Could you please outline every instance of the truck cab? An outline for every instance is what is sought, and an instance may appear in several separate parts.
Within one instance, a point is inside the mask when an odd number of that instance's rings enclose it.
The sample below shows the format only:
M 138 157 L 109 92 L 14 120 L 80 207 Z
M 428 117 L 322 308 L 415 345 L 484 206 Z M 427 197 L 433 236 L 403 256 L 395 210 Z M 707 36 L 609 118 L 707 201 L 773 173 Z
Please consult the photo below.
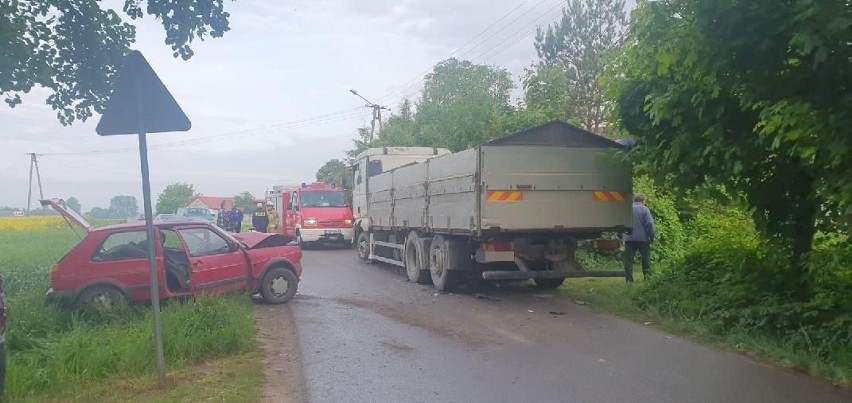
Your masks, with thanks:
M 315 182 L 310 184 L 304 183 L 297 187 L 277 186 L 269 193 L 268 200 L 274 207 L 279 216 L 279 232 L 286 236 L 295 238 L 303 248 L 318 243 L 335 243 L 350 246 L 354 236 L 352 210 L 347 201 L 345 193 L 342 189 L 319 182 Z

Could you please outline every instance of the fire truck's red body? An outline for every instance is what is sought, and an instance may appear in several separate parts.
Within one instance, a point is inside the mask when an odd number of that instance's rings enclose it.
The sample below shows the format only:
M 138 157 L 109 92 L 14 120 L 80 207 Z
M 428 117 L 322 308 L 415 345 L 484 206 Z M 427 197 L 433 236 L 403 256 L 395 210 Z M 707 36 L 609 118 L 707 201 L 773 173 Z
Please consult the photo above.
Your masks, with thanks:
M 353 216 L 351 208 L 348 204 L 343 190 L 323 183 L 317 182 L 294 187 L 276 186 L 269 196 L 269 200 L 274 206 L 279 215 L 279 233 L 296 238 L 301 246 L 305 247 L 313 243 L 329 242 L 350 245 L 353 238 Z

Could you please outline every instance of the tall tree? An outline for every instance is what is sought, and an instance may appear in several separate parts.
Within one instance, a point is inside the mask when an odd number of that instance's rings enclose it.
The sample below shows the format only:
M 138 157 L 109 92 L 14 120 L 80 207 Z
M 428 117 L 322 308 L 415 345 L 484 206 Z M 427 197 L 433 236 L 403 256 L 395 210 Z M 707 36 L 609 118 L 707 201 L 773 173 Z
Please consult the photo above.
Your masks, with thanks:
M 197 195 L 192 184 L 180 183 L 179 182 L 168 185 L 158 196 L 155 211 L 156 209 L 156 214 L 172 214 L 176 212 L 178 208 L 187 206 L 191 198 Z
M 416 135 L 415 130 L 415 122 L 412 102 L 406 97 L 396 109 L 397 113 L 390 115 L 386 122 L 381 126 L 378 141 L 374 142 L 374 146 L 410 146 L 414 144 Z
M 353 140 L 353 148 L 345 152 L 346 156 L 346 163 L 348 164 L 359 154 L 365 150 L 370 147 L 370 127 L 364 126 L 357 128 L 358 138 Z
M 101 2 L 88 0 L 15 0 L 0 2 L 0 69 L 0 96 L 12 107 L 22 102 L 19 94 L 29 92 L 33 87 L 41 86 L 52 91 L 47 100 L 63 124 L 70 124 L 77 119 L 86 121 L 95 112 L 102 113 L 111 88 L 116 69 L 135 41 L 135 27 L 130 23 L 124 22 L 117 11 L 102 7 Z M 224 0 L 164 1 L 147 0 L 124 0 L 122 13 L 133 21 L 147 14 L 157 20 L 167 33 L 165 43 L 171 46 L 175 56 L 187 60 L 194 54 L 188 44 L 196 39 L 203 40 L 207 36 L 220 37 L 229 30 L 228 13 L 224 11 Z
M 462 150 L 491 138 L 493 134 L 490 129 L 493 119 L 501 114 L 510 110 L 509 97 L 514 84 L 507 70 L 484 65 L 477 65 L 470 62 L 451 58 L 438 63 L 425 78 L 422 96 L 415 115 L 415 145 L 424 146 L 445 147 L 455 151 Z
M 757 0 L 751 1 L 670 0 L 662 2 L 641 2 L 636 12 L 624 60 L 613 70 L 613 81 L 620 105 L 619 114 L 623 127 L 640 140 L 635 156 L 667 174 L 674 184 L 687 188 L 706 182 L 721 184 L 738 194 L 743 194 L 753 210 L 760 229 L 776 238 L 777 244 L 790 246 L 790 287 L 807 296 L 806 261 L 821 213 L 852 214 L 852 136 L 848 135 L 852 122 L 852 70 L 848 69 L 852 54 L 852 8 L 847 1 L 828 0 L 790 1 Z
M 568 76 L 562 66 L 556 67 L 545 67 L 527 70 L 522 80 L 524 91 L 524 101 L 526 109 L 537 112 L 553 119 L 567 120 L 574 117 L 573 113 L 569 114 L 569 85 Z
M 81 205 L 78 200 L 74 197 L 69 197 L 66 201 L 66 205 L 72 210 L 78 213 L 79 215 L 82 211 Z
M 139 213 L 137 200 L 134 196 L 120 195 L 119 196 L 115 196 L 111 199 L 109 209 L 109 217 L 115 219 L 124 219 L 138 216 Z
M 99 207 L 95 207 L 91 209 L 92 210 L 88 213 L 92 218 L 99 219 L 109 219 L 110 217 L 110 210 Z
M 601 78 L 605 70 L 607 55 L 617 51 L 621 47 L 626 29 L 625 0 L 567 0 L 567 6 L 562 11 L 562 19 L 544 29 L 538 28 L 535 45 L 539 60 L 536 68 L 543 74 L 552 74 L 546 70 L 554 68 L 562 69 L 567 78 L 566 109 L 566 117 L 577 119 L 583 128 L 603 135 L 612 106 L 605 95 L 605 89 L 601 82 Z
M 234 196 L 234 205 L 240 209 L 244 211 L 253 211 L 255 208 L 255 202 L 256 198 L 248 191 L 244 191 L 237 195 Z
M 316 179 L 321 182 L 332 184 L 342 189 L 347 189 L 351 187 L 349 181 L 347 178 L 347 173 L 349 170 L 346 164 L 336 158 L 325 163 L 316 173 Z

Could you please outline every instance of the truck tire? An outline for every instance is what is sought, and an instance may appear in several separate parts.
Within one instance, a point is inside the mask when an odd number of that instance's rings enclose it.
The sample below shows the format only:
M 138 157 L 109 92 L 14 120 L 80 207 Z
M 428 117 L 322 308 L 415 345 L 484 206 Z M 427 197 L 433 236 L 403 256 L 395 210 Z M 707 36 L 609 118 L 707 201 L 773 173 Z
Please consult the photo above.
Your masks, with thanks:
M 440 291 L 444 291 L 449 290 L 452 286 L 452 273 L 450 273 L 451 263 L 449 247 L 448 241 L 442 235 L 437 235 L 432 238 L 429 253 L 429 267 L 431 278 L 435 288 Z
M 358 258 L 361 263 L 368 264 L 372 263 L 372 259 L 369 259 L 370 251 L 370 240 L 369 233 L 363 231 L 358 234 L 356 245 L 358 256 Z
M 551 289 L 555 289 L 562 285 L 565 279 L 566 278 L 551 278 L 547 279 L 543 278 L 535 278 L 534 281 L 537 287 L 541 289 L 549 290 Z
M 410 281 L 416 283 L 421 284 L 429 282 L 431 278 L 430 274 L 428 253 L 424 249 L 419 234 L 415 231 L 411 231 L 407 237 L 405 242 L 404 255 L 404 261 L 407 274 Z

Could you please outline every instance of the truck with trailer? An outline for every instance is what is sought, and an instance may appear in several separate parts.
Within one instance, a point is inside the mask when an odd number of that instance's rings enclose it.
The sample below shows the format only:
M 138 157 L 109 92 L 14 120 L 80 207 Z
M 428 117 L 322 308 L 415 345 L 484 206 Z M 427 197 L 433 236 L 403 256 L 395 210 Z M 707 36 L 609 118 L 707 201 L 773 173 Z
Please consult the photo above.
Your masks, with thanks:
M 589 242 L 607 233 L 628 231 L 631 226 L 632 179 L 630 167 L 616 161 L 613 155 L 623 145 L 561 121 L 552 121 L 454 154 L 445 149 L 422 147 L 384 147 L 365 150 L 353 160 L 353 211 L 358 258 L 364 263 L 376 261 L 404 267 L 410 280 L 419 283 L 432 282 L 437 290 L 446 290 L 464 281 L 532 279 L 541 289 L 556 288 L 570 277 L 621 277 L 623 272 L 589 271 L 582 267 L 575 255 L 580 244 L 614 245 L 610 242 Z
M 317 243 L 334 243 L 346 246 L 352 245 L 354 232 L 352 210 L 349 206 L 344 191 L 336 187 L 319 182 L 309 183 L 303 183 L 298 186 L 275 186 L 267 195 L 267 202 L 273 205 L 279 217 L 279 233 L 297 240 L 302 249 Z

